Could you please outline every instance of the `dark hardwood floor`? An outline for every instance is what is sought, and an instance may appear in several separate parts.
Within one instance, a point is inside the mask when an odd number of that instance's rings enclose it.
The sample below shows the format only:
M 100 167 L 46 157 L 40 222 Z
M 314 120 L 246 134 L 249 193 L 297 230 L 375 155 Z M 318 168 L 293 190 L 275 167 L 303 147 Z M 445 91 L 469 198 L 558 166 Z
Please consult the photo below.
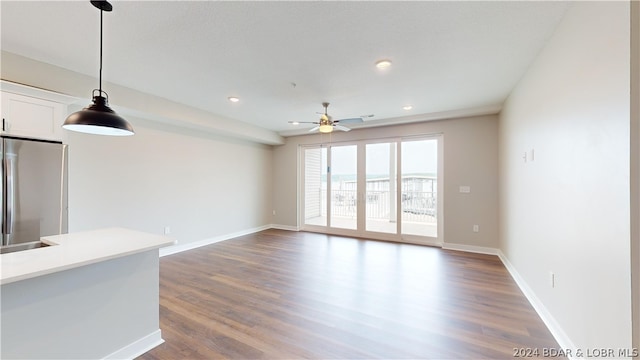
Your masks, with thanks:
M 313 359 L 410 358 L 416 359 L 513 358 L 515 348 L 559 348 L 557 343 L 496 256 L 449 251 L 431 247 L 372 241 L 310 233 L 268 230 L 162 258 L 160 268 L 160 325 L 165 342 L 138 359 L 290 359 L 309 358 Z

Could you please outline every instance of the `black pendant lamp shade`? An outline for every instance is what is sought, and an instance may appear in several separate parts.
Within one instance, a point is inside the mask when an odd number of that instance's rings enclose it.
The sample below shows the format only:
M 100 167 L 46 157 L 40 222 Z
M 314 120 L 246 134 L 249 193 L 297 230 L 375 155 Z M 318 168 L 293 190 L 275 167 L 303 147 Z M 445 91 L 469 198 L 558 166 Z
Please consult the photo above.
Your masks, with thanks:
M 94 89 L 93 103 L 89 105 L 82 110 L 69 115 L 64 124 L 63 128 L 74 131 L 101 135 L 124 136 L 134 135 L 133 127 L 123 118 L 116 114 L 108 105 L 108 94 L 102 92 L 95 96 L 95 92 L 100 90 Z M 100 96 L 104 93 L 107 97 Z
M 74 131 L 101 135 L 124 136 L 134 135 L 133 127 L 123 118 L 116 114 L 108 105 L 108 94 L 101 89 L 102 73 L 102 11 L 112 11 L 112 5 L 106 1 L 91 1 L 91 4 L 100 10 L 100 68 L 99 89 L 94 89 L 92 96 L 93 100 L 92 103 L 83 109 L 68 116 L 63 125 L 63 128 Z

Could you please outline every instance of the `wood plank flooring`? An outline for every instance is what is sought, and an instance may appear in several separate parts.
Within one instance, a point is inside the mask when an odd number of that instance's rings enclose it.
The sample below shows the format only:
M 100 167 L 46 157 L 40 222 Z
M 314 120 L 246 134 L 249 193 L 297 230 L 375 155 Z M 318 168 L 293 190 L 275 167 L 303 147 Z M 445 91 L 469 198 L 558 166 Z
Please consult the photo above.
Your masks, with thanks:
M 365 240 L 311 233 L 282 231 L 272 229 L 162 258 L 160 268 L 160 325 L 165 343 L 143 355 L 139 359 L 327 359 L 414 359 L 513 358 L 515 348 L 560 348 L 497 257 L 444 250 L 430 247 Z

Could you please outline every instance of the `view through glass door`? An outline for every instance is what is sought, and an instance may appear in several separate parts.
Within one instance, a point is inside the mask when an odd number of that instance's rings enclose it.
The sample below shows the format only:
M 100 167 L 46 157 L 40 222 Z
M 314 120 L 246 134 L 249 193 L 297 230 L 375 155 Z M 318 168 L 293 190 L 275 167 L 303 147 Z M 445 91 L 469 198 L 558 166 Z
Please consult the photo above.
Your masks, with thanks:
M 332 146 L 331 150 L 330 177 L 331 181 L 327 184 L 330 191 L 330 195 L 328 200 L 330 204 L 330 219 L 329 226 L 336 228 L 357 230 L 358 196 L 357 157 L 357 145 L 348 145 L 346 146 Z
M 366 188 L 365 227 L 366 231 L 394 234 L 398 233 L 397 208 L 397 146 L 396 142 L 366 144 Z
M 335 144 L 326 147 L 303 147 L 302 165 L 301 208 L 303 224 L 302 228 L 306 230 L 400 241 L 439 242 L 438 222 L 441 205 L 438 200 L 439 186 L 438 178 L 439 160 L 439 138 L 402 139 Z
M 406 141 L 401 142 L 401 171 L 402 175 L 401 198 L 402 217 L 401 226 L 401 234 L 408 235 L 422 236 L 438 238 L 437 220 L 438 210 L 437 204 L 438 154 L 437 139 Z

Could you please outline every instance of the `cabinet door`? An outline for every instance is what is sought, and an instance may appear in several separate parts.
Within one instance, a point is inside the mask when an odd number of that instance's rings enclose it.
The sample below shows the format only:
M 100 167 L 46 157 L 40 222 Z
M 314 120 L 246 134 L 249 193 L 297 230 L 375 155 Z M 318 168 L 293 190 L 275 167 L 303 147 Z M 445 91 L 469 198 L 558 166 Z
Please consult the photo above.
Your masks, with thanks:
M 3 119 L 2 130 L 3 134 L 25 137 L 53 140 L 62 140 L 62 129 L 61 127 L 66 106 L 60 103 L 6 92 L 2 92 L 2 115 Z

